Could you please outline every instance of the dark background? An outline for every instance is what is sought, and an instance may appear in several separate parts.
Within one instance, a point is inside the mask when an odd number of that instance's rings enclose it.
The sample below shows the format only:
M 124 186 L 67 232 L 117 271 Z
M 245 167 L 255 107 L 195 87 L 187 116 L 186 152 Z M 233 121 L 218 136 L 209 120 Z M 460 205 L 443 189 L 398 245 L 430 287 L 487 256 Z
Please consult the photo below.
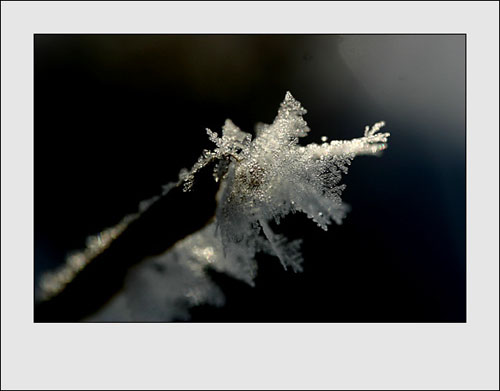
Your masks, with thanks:
M 365 126 L 384 119 L 391 138 L 383 157 L 356 157 L 343 182 L 348 185 L 342 199 L 353 207 L 342 226 L 333 226 L 325 233 L 303 215 L 288 217 L 280 228 L 291 237 L 303 237 L 304 273 L 284 272 L 278 259 L 261 255 L 255 289 L 223 275 L 211 273 L 226 295 L 227 303 L 222 309 L 203 305 L 192 309 L 192 321 L 327 322 L 462 322 L 466 320 L 465 235 L 465 35 L 34 35 L 35 232 L 35 285 L 42 273 L 61 265 L 67 252 L 84 247 L 86 237 L 116 223 L 127 213 L 135 212 L 140 201 L 160 193 L 162 185 L 176 179 L 181 167 L 191 167 L 203 149 L 210 147 L 204 128 L 219 131 L 226 118 L 231 118 L 242 130 L 251 132 L 256 121 L 272 122 L 287 89 L 309 110 L 305 118 L 312 130 L 304 143 L 319 142 L 323 134 L 334 140 L 361 137 Z M 119 289 L 127 267 L 145 256 L 159 253 L 184 235 L 200 227 L 213 211 L 216 186 L 203 177 L 191 195 L 166 197 L 98 260 L 73 293 L 52 308 L 35 305 L 35 320 L 76 321 L 92 312 Z

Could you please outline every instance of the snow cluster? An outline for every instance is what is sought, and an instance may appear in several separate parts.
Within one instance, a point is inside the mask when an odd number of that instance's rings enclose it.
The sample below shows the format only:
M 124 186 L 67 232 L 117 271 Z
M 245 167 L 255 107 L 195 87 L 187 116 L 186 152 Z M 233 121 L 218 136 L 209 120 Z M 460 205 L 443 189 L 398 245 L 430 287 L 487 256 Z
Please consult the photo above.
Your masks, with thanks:
M 351 160 L 358 154 L 375 154 L 386 148 L 389 133 L 377 133 L 385 124 L 381 122 L 365 129 L 364 137 L 348 141 L 330 141 L 319 145 L 314 143 L 304 146 L 298 144 L 300 137 L 305 137 L 310 130 L 303 118 L 306 111 L 288 91 L 273 123 L 257 125 L 255 138 L 241 130 L 228 119 L 224 125 L 221 137 L 207 128 L 209 137 L 216 147 L 213 151 L 205 151 L 191 170 L 182 170 L 180 177 L 188 191 L 191 187 L 196 173 L 212 161 L 216 161 L 214 173 L 215 179 L 221 182 L 215 222 L 225 256 L 233 260 L 243 247 L 246 254 L 253 254 L 257 251 L 263 250 L 278 257 L 286 270 L 289 266 L 295 271 L 301 271 L 302 258 L 298 250 L 299 244 L 274 233 L 268 224 L 272 220 L 279 224 L 281 218 L 291 212 L 303 212 L 325 231 L 332 221 L 340 224 L 345 216 L 347 208 L 340 198 L 345 186 L 340 184 L 341 175 L 346 173 Z

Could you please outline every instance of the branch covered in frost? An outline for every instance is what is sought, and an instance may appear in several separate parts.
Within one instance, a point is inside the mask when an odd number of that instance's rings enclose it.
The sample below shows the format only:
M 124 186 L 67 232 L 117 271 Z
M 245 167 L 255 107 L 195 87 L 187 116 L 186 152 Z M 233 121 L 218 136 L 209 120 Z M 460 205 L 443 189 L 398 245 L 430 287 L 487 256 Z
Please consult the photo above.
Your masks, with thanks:
M 351 160 L 357 155 L 376 155 L 387 147 L 388 133 L 378 133 L 385 123 L 381 122 L 366 128 L 363 137 L 347 141 L 336 141 L 298 146 L 299 138 L 307 136 L 310 130 L 303 118 L 307 111 L 288 92 L 272 125 L 257 124 L 253 140 L 251 134 L 244 132 L 227 119 L 220 135 L 207 129 L 208 136 L 215 145 L 213 151 L 205 150 L 191 170 L 182 170 L 178 184 L 183 183 L 186 191 L 190 189 L 197 173 L 210 163 L 215 163 L 213 175 L 216 181 L 220 182 L 215 219 L 204 228 L 180 241 L 171 249 L 160 256 L 149 259 L 130 275 L 125 293 L 106 310 L 96 315 L 95 320 L 111 320 L 124 313 L 120 306 L 126 306 L 133 320 L 167 320 L 188 318 L 188 307 L 204 303 L 220 305 L 224 302 L 222 293 L 204 271 L 209 267 L 243 281 L 253 286 L 257 268 L 255 257 L 258 252 L 264 252 L 277 256 L 285 269 L 289 267 L 296 272 L 302 271 L 303 260 L 300 251 L 300 240 L 291 241 L 271 228 L 271 220 L 279 224 L 282 217 L 291 212 L 303 212 L 325 230 L 332 221 L 340 224 L 348 209 L 340 198 L 345 186 L 340 184 L 341 174 L 346 174 Z M 162 280 L 165 288 L 152 289 L 161 285 Z
M 215 216 L 205 227 L 179 241 L 162 255 L 146 259 L 129 272 L 124 290 L 90 320 L 170 320 L 187 318 L 189 307 L 204 303 L 223 305 L 223 294 L 207 275 L 206 269 L 210 267 L 253 285 L 257 269 L 255 257 L 258 252 L 264 252 L 277 256 L 285 269 L 289 267 L 296 272 L 301 271 L 303 261 L 300 251 L 300 240 L 291 241 L 271 228 L 271 222 L 279 223 L 288 213 L 303 212 L 325 231 L 333 221 L 340 225 L 349 208 L 342 202 L 341 195 L 345 187 L 340 181 L 354 157 L 360 155 L 377 155 L 386 148 L 389 134 L 378 132 L 386 124 L 382 121 L 366 128 L 363 137 L 345 141 L 327 141 L 324 136 L 321 144 L 312 143 L 305 146 L 298 145 L 299 138 L 307 136 L 310 130 L 302 116 L 307 112 L 288 91 L 272 124 L 257 124 L 254 136 L 241 130 L 230 120 L 226 120 L 221 135 L 207 129 L 207 134 L 215 146 L 212 150 L 204 150 L 192 169 L 181 169 L 178 182 L 172 186 L 183 186 L 184 191 L 189 191 L 198 172 L 210 164 L 214 164 L 213 177 L 220 185 L 216 196 L 217 204 Z M 111 239 L 94 246 L 93 242 L 63 269 L 45 280 L 47 293 L 57 291 L 90 260 L 105 249 L 113 238 L 124 230 L 130 222 L 140 217 L 141 212 L 127 217 L 117 226 L 108 231 Z M 156 202 L 155 198 L 145 204 L 144 209 Z

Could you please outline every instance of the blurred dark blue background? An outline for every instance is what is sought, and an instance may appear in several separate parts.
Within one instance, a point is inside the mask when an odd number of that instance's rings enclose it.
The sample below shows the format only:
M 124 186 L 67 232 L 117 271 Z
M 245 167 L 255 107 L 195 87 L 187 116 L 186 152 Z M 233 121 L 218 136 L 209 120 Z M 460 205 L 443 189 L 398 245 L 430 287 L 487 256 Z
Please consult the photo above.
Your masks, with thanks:
M 309 110 L 306 118 L 312 130 L 305 142 L 319 141 L 324 134 L 330 139 L 349 139 L 361 136 L 365 126 L 384 119 L 391 134 L 388 150 L 380 157 L 356 157 L 344 182 L 347 186 L 343 199 L 353 207 L 344 224 L 324 232 L 304 216 L 296 215 L 285 220 L 281 228 L 290 236 L 303 237 L 304 273 L 284 272 L 276 258 L 260 257 L 255 289 L 213 272 L 228 300 L 224 308 L 194 307 L 192 321 L 464 322 L 466 318 L 465 209 L 465 35 L 47 35 L 34 36 L 35 85 L 35 284 L 42 273 L 63 263 L 66 252 L 84 247 L 85 237 L 117 223 L 127 213 L 135 212 L 138 202 L 159 193 L 162 185 L 176 179 L 181 167 L 191 167 L 203 148 L 210 147 L 204 128 L 219 131 L 226 118 L 230 118 L 245 131 L 252 131 L 256 121 L 271 122 L 287 89 Z M 165 221 L 162 225 L 152 222 L 124 243 L 123 253 L 153 234 L 178 240 L 175 224 Z M 98 277 L 85 295 L 100 296 L 99 286 L 114 278 L 112 274 Z M 187 221 L 196 221 L 191 204 L 174 206 Z M 213 198 L 213 187 L 203 196 Z

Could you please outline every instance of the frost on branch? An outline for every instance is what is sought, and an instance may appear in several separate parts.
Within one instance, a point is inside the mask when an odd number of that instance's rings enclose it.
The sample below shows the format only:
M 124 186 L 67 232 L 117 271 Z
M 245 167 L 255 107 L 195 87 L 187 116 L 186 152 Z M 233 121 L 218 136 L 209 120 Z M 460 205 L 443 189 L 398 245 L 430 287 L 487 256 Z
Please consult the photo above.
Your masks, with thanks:
M 336 141 L 298 145 L 299 138 L 307 136 L 310 130 L 303 118 L 306 111 L 288 91 L 273 123 L 257 125 L 254 136 L 241 130 L 229 120 L 224 123 L 221 136 L 207 128 L 208 137 L 215 145 L 214 150 L 205 150 L 191 170 L 181 170 L 178 185 L 183 185 L 185 191 L 189 191 L 198 172 L 212 162 L 214 179 L 220 183 L 215 218 L 201 230 L 183 239 L 161 256 L 146 260 L 130 273 L 124 294 L 94 319 L 109 320 L 112 313 L 119 314 L 120 303 L 125 303 L 131 320 L 168 320 L 188 317 L 187 308 L 202 303 L 221 305 L 224 300 L 223 295 L 206 273 L 208 266 L 253 285 L 257 267 L 254 255 L 260 251 L 277 256 L 284 268 L 301 272 L 303 260 L 299 249 L 301 241 L 290 241 L 281 234 L 273 232 L 270 225 L 272 221 L 278 224 L 288 213 L 303 212 L 325 231 L 332 221 L 340 225 L 348 209 L 340 197 L 345 185 L 340 184 L 342 174 L 346 174 L 352 159 L 358 155 L 376 155 L 387 147 L 388 133 L 379 133 L 384 121 L 365 128 L 364 136 L 348 141 Z

